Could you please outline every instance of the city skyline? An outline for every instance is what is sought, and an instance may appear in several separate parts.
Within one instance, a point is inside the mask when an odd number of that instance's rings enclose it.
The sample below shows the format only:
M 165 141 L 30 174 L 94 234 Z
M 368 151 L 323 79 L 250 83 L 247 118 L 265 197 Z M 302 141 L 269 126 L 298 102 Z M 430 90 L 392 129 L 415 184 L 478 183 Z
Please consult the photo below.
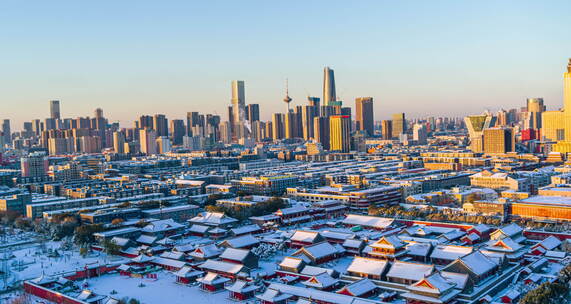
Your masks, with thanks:
M 1 117 L 12 119 L 12 129 L 21 130 L 23 121 L 50 116 L 46 103 L 50 100 L 61 100 L 61 117 L 91 116 L 95 108 L 104 108 L 111 122 L 119 121 L 122 126 L 130 125 L 140 114 L 161 112 L 171 119 L 182 119 L 189 110 L 224 115 L 231 98 L 227 84 L 234 79 L 244 80 L 248 88 L 247 103 L 260 104 L 261 119 L 270 120 L 274 108 L 283 108 L 283 81 L 288 78 L 293 107 L 304 104 L 307 96 L 321 96 L 323 80 L 320 73 L 325 65 L 335 70 L 337 98 L 354 109 L 354 98 L 371 95 L 375 101 L 375 120 L 389 119 L 392 113 L 405 112 L 408 117 L 432 116 L 458 116 L 517 107 L 528 98 L 543 98 L 549 111 L 562 107 L 561 62 L 567 59 L 571 46 L 565 39 L 565 12 L 571 4 L 564 2 L 548 6 L 539 3 L 519 2 L 517 6 L 487 2 L 476 5 L 415 2 L 419 9 L 412 11 L 401 5 L 363 3 L 347 9 L 343 14 L 360 13 L 358 18 L 342 17 L 337 3 L 325 8 L 321 3 L 304 4 L 304 10 L 296 3 L 268 7 L 251 5 L 222 7 L 216 5 L 196 4 L 193 8 L 204 16 L 192 12 L 187 4 L 176 4 L 182 13 L 163 7 L 152 12 L 153 4 L 142 3 L 126 16 L 127 4 L 117 4 L 116 11 L 108 12 L 101 7 L 74 5 L 66 7 L 56 4 L 31 10 L 6 4 L 1 15 L 12 26 L 4 26 L 7 62 L 0 75 L 5 87 L 2 96 L 5 114 Z M 197 32 L 193 27 L 218 14 L 226 17 L 233 8 L 238 14 Z M 331 14 L 332 19 L 344 20 L 344 26 L 330 22 L 320 24 L 309 17 L 320 10 Z M 283 14 L 300 15 L 300 24 L 292 25 L 274 17 Z M 394 27 L 390 22 L 400 18 L 415 19 L 415 23 Z M 231 23 L 250 14 L 264 16 L 254 21 Z M 154 20 L 166 14 L 171 16 L 170 22 L 159 24 L 138 17 Z M 47 22 L 46 17 L 55 18 L 70 15 L 57 25 Z M 40 54 L 32 51 L 39 42 L 44 50 Z M 298 29 L 309 23 L 313 26 L 305 32 Z M 158 44 L 150 42 L 159 37 Z M 244 33 L 241 40 L 236 33 Z

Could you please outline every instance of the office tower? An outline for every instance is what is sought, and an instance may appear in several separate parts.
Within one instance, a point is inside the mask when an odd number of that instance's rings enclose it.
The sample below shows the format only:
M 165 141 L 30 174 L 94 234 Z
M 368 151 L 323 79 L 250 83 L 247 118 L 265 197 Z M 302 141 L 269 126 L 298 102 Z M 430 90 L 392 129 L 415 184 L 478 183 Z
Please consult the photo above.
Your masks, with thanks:
M 351 122 L 350 117 L 345 115 L 335 115 L 330 117 L 330 150 L 332 151 L 349 152 L 351 144 L 350 130 L 350 126 Z
M 199 116 L 200 116 L 199 112 L 187 112 L 187 116 L 186 118 L 187 122 L 186 127 L 186 133 L 188 136 L 192 136 L 193 135 L 192 132 L 193 127 L 199 125 Z
M 413 127 L 413 140 L 419 145 L 426 145 L 427 143 L 427 130 L 425 125 L 423 124 L 416 123 Z
M 392 115 L 392 137 L 395 138 L 399 138 L 401 134 L 405 134 L 407 132 L 406 128 L 406 124 L 405 113 L 398 113 Z
M 265 125 L 263 122 L 259 121 L 254 121 L 251 126 L 252 132 L 252 136 L 257 142 L 262 141 L 265 137 Z
M 474 115 L 465 117 L 465 124 L 468 130 L 469 135 L 470 139 L 470 150 L 477 153 L 484 152 L 483 130 L 486 129 L 491 128 L 495 126 L 496 118 L 489 114 L 484 114 L 480 115 Z
M 484 153 L 503 153 L 515 151 L 515 138 L 513 130 L 510 128 L 498 127 L 493 128 L 488 128 L 483 130 L 484 146 Z
M 205 136 L 214 142 L 218 141 L 220 136 L 219 125 L 220 127 L 220 116 L 216 115 L 208 114 L 206 116 L 206 125 Z
M 568 64 L 566 73 L 564 73 L 564 90 L 563 97 L 564 101 L 563 102 L 565 118 L 565 141 L 571 142 L 571 59 L 570 57 Z
M 226 144 L 231 143 L 232 141 L 232 130 L 231 125 L 229 121 L 225 121 L 220 124 L 220 141 L 221 141 Z
M 542 113 L 542 123 L 541 134 L 542 140 L 549 141 L 561 141 L 565 140 L 565 116 L 563 111 L 559 110 L 557 111 L 546 111 Z
M 171 143 L 170 139 L 166 136 L 161 136 L 156 139 L 156 145 L 158 149 L 158 153 L 161 154 L 167 153 L 171 151 Z
M 59 119 L 61 118 L 60 109 L 60 101 L 58 100 L 51 100 L 50 103 L 50 118 L 55 119 L 53 120 Z
M 314 119 L 317 115 L 316 112 L 317 107 L 313 105 L 307 105 L 302 107 L 302 112 L 301 116 L 302 122 L 302 131 L 304 140 L 309 140 L 314 137 Z
M 546 107 L 545 106 L 542 98 L 527 98 L 527 110 L 526 115 L 524 121 L 524 129 L 528 129 L 539 130 L 542 126 L 541 113 L 545 111 Z
M 32 121 L 32 128 L 35 135 L 39 136 L 43 130 L 43 126 L 42 122 L 38 119 L 36 119 Z
M 139 128 L 142 129 L 153 129 L 153 117 L 149 115 L 141 115 L 139 119 Z
M 246 118 L 250 123 L 250 124 L 256 121 L 259 121 L 260 119 L 259 104 L 248 104 L 246 108 Z
M 153 128 L 156 132 L 158 137 L 159 136 L 168 136 L 168 120 L 165 115 L 161 114 L 155 114 L 153 118 Z
M 323 91 L 323 105 L 332 105 L 336 102 L 337 98 L 336 95 L 335 86 L 334 71 L 328 67 L 324 68 Z
M 293 138 L 297 138 L 298 136 L 297 117 L 296 113 L 292 112 L 289 112 L 285 114 L 285 138 L 291 139 Z
M 322 105 L 320 108 L 320 116 L 327 117 L 337 114 L 335 112 L 335 107 L 333 106 Z
M 374 120 L 373 101 L 373 97 L 360 97 L 355 99 L 356 105 L 356 130 L 358 131 L 362 130 L 366 131 L 369 136 L 374 136 Z
M 496 125 L 499 126 L 508 126 L 508 112 L 502 109 L 503 110 L 498 111 L 496 115 L 497 116 L 497 120 Z
M 314 97 L 308 96 L 307 98 L 307 102 L 310 106 L 315 108 L 314 111 L 316 117 L 321 115 L 319 113 L 320 106 L 320 102 L 321 104 L 319 97 Z
M 382 138 L 386 140 L 391 140 L 393 137 L 392 124 L 392 120 L 383 120 L 381 123 Z
M 125 152 L 124 145 L 125 147 L 125 136 L 123 132 L 115 131 L 117 132 L 113 132 L 113 146 L 115 153 L 122 154 L 126 153 Z
M 175 119 L 170 121 L 170 133 L 172 137 L 172 143 L 175 145 L 181 145 L 182 143 L 182 139 L 185 134 L 185 130 L 184 121 L 179 119 Z
M 285 138 L 285 114 L 279 113 L 274 113 L 272 117 L 272 133 L 273 137 L 272 137 L 274 141 L 279 140 Z
M 234 80 L 231 85 L 232 85 L 232 97 L 231 101 L 232 105 L 232 117 L 231 121 L 233 122 L 233 139 L 239 139 L 243 134 L 243 123 L 245 119 L 245 90 L 244 81 Z
M 10 119 L 4 119 L 2 125 L 2 131 L 4 139 L 4 143 L 10 145 L 12 140 L 11 135 Z
M 140 139 L 140 151 L 145 154 L 150 155 L 152 155 L 157 154 L 156 143 L 157 133 L 155 130 L 149 129 L 142 129 L 141 128 L 139 137 Z
M 49 165 L 47 156 L 42 152 L 34 152 L 25 157 L 21 157 L 21 173 L 22 177 L 42 177 L 47 175 Z
M 329 120 L 330 116 L 326 116 L 328 117 L 315 117 L 314 120 L 314 138 L 317 142 L 321 143 L 322 147 L 326 150 L 329 150 L 330 146 L 330 122 Z
M 56 120 L 52 118 L 46 118 L 44 122 L 44 123 L 45 130 L 52 130 L 56 129 Z
M 266 139 L 273 139 L 273 122 L 271 121 L 267 121 L 265 124 L 265 133 Z

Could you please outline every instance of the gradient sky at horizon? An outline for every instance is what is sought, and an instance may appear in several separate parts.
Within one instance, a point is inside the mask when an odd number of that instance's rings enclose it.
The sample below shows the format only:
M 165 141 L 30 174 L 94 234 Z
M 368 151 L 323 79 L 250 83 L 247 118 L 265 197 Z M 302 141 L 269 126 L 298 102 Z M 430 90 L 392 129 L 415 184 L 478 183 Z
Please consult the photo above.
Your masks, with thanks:
M 503 108 L 522 107 L 527 97 L 543 97 L 550 111 L 562 107 L 562 75 L 571 53 L 571 1 L 351 1 L 269 1 L 0 1 L 0 118 L 11 118 L 13 129 L 20 130 L 24 120 L 49 117 L 49 99 L 60 99 L 63 117 L 92 116 L 95 108 L 102 107 L 108 120 L 128 126 L 141 114 L 165 113 L 170 119 L 183 118 L 188 110 L 221 114 L 224 120 L 230 100 L 230 81 L 236 78 L 246 82 L 246 103 L 260 103 L 262 119 L 269 119 L 272 112 L 283 112 L 284 81 L 287 77 L 293 104 L 305 104 L 307 94 L 321 97 L 323 67 L 329 65 L 335 70 L 337 96 L 352 107 L 356 96 L 371 96 L 375 97 L 375 120 L 386 119 L 393 113 L 404 112 L 410 117 L 441 116 L 458 116 Z

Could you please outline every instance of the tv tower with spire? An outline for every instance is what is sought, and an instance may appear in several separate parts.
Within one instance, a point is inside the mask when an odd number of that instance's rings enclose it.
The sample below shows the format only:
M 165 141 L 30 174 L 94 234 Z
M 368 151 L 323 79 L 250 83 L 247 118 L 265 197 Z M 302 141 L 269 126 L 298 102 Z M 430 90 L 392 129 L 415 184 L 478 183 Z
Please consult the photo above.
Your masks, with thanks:
M 287 112 L 285 113 L 289 113 L 290 111 L 290 104 L 292 100 L 292 99 L 289 95 L 288 83 L 288 79 L 286 77 L 286 83 L 285 88 L 286 86 L 286 92 L 285 96 L 283 100 L 287 105 Z

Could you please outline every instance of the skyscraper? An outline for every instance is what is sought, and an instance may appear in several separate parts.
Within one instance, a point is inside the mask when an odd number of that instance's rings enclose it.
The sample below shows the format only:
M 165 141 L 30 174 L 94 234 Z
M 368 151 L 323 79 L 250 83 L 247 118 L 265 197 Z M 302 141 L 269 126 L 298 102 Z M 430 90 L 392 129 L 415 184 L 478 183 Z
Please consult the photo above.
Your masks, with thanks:
M 356 130 L 358 131 L 362 130 L 366 131 L 369 136 L 374 136 L 374 122 L 373 101 L 373 97 L 360 97 L 356 99 Z
M 330 117 L 330 150 L 335 151 L 345 152 L 349 152 L 351 147 L 350 134 L 350 127 L 351 121 L 349 116 L 345 115 L 335 115 Z
M 413 127 L 413 140 L 419 145 L 426 145 L 427 143 L 427 130 L 425 125 L 423 124 L 416 123 Z
M 168 136 L 168 120 L 165 115 L 161 114 L 155 114 L 153 118 L 153 128 L 156 132 L 158 137 L 163 136 Z
M 330 124 L 329 120 L 330 116 L 326 116 L 328 117 L 315 117 L 314 120 L 314 138 L 317 142 L 321 143 L 322 147 L 326 150 L 329 150 L 330 146 Z
M 381 123 L 382 134 L 382 138 L 386 140 L 388 140 L 392 139 L 392 121 L 390 120 L 383 120 Z
M 245 118 L 245 90 L 244 81 L 239 80 L 235 80 L 231 82 L 232 90 L 232 96 L 231 100 L 232 106 L 232 119 L 229 120 L 234 123 L 233 130 L 233 139 L 239 139 L 243 134 L 243 125 Z
M 141 152 L 148 155 L 152 155 L 157 153 L 156 135 L 156 131 L 149 129 L 142 129 L 141 128 L 139 137 L 140 139 L 140 148 Z
M 174 145 L 181 145 L 183 140 L 183 136 L 185 135 L 185 130 L 184 121 L 179 119 L 172 119 L 170 125 L 170 133 L 172 137 L 172 141 Z
M 260 119 L 259 104 L 248 104 L 246 108 L 246 119 L 251 123 L 261 120 Z
M 50 118 L 55 119 L 59 119 L 61 118 L 60 109 L 60 101 L 58 100 L 51 100 L 50 103 Z
M 524 121 L 524 129 L 530 129 L 539 130 L 542 126 L 541 113 L 545 111 L 546 108 L 544 104 L 543 98 L 527 98 L 527 115 Z
M 8 119 L 4 119 L 2 125 L 2 131 L 4 139 L 4 143 L 10 145 L 11 141 L 11 133 L 10 120 Z
M 317 107 L 311 105 L 307 105 L 302 107 L 302 115 L 301 113 L 302 121 L 302 129 L 303 137 L 305 140 L 309 140 L 314 137 L 314 119 L 317 115 L 316 116 L 316 111 Z
M 281 113 L 274 113 L 272 117 L 272 131 L 273 141 L 285 138 L 285 115 Z
M 566 73 L 564 73 L 564 90 L 563 97 L 564 101 L 563 103 L 564 107 L 565 119 L 565 141 L 571 142 L 571 59 L 570 57 L 568 64 Z
M 323 91 L 323 105 L 331 105 L 337 100 L 335 87 L 334 70 L 329 68 L 330 67 L 326 67 L 324 68 Z
M 398 113 L 392 115 L 392 137 L 395 138 L 399 138 L 401 134 L 407 133 L 406 132 L 406 122 L 405 113 Z
M 125 136 L 123 132 L 119 132 L 117 131 L 113 133 L 113 145 L 115 153 L 122 154 L 125 152 L 125 148 L 124 150 L 125 144 Z
M 565 117 L 563 111 L 557 110 L 559 111 L 546 111 L 542 113 L 542 123 L 541 134 L 542 140 L 551 141 L 561 141 L 565 140 Z

